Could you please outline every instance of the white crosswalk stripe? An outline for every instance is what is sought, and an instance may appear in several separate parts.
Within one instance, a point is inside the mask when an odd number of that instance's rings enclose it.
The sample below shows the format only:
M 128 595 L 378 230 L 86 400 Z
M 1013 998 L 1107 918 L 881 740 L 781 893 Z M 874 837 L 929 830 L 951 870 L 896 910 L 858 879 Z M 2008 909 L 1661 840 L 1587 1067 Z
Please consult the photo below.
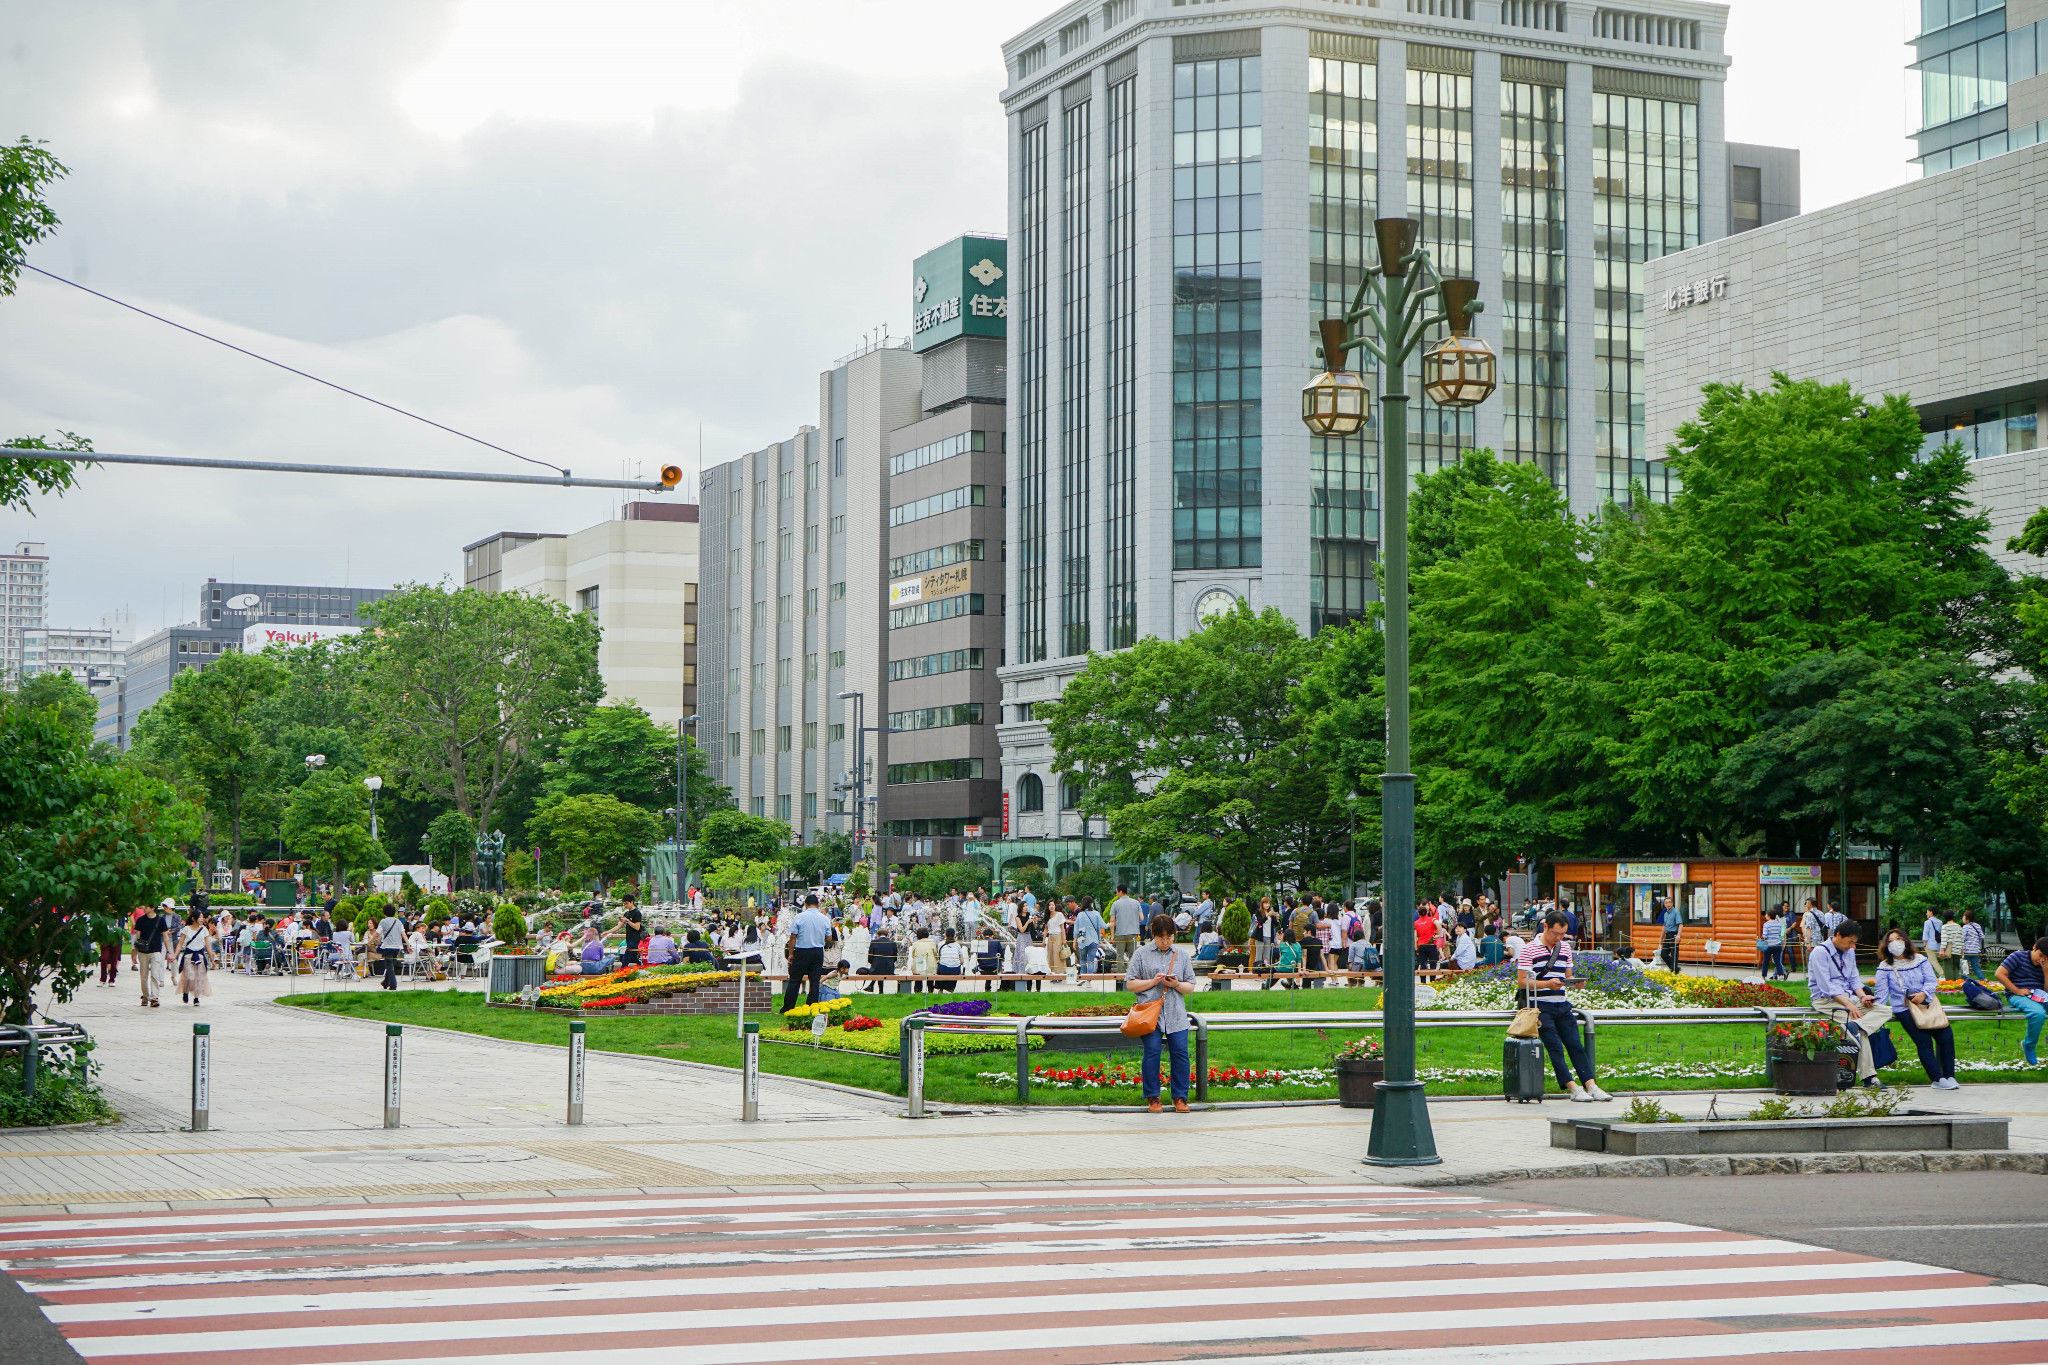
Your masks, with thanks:
M 1177 1186 L 763 1194 L 645 1199 L 510 1200 L 0 1220 L 0 1260 L 86 1359 L 132 1365 L 360 1365 L 460 1360 L 472 1365 L 742 1365 L 851 1360 L 1102 1365 L 1188 1359 L 1277 1363 L 1362 1353 L 1393 1361 L 1569 1362 L 1734 1360 L 1879 1349 L 1998 1361 L 2048 1359 L 2048 1288 L 1655 1220 L 1541 1209 L 1468 1194 L 1364 1185 Z

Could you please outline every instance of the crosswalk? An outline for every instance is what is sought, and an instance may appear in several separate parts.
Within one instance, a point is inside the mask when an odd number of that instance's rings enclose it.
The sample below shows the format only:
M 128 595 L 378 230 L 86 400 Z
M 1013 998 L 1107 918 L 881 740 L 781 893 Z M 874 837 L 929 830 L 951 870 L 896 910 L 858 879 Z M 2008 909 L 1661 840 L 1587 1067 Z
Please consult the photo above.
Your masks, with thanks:
M 1184 1360 L 1283 1362 L 1363 1357 L 1408 1362 L 1702 1362 L 1774 1357 L 1843 1360 L 1880 1350 L 1894 1359 L 2012 1363 L 2048 1361 L 2048 1288 L 1673 1223 L 1492 1200 L 1467 1191 L 1352 1185 L 1189 1185 L 921 1189 L 621 1198 L 545 1197 L 0 1219 L 0 1260 L 86 1360 L 135 1365 L 360 1365 L 457 1360 L 477 1365 L 747 1365 L 815 1361 L 1075 1365 Z

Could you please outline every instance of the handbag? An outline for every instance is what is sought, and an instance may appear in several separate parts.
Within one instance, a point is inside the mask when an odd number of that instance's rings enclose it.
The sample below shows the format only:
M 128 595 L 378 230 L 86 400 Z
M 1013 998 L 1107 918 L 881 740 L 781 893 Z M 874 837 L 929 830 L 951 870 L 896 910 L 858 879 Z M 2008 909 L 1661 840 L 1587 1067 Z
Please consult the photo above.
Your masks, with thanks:
M 1530 1039 L 1540 1036 L 1540 1013 L 1534 1006 L 1519 1008 L 1507 1029 L 1507 1038 Z
M 1910 1017 L 1915 1026 L 1923 1031 L 1930 1032 L 1942 1030 L 1951 1026 L 1951 1022 L 1942 1005 L 1936 1000 L 1932 999 L 1923 1004 L 1908 1001 L 1907 1005 Z
M 1139 1038 L 1149 1035 L 1158 1029 L 1164 994 L 1158 998 L 1135 1005 L 1130 1009 L 1119 1027 L 1122 1035 Z

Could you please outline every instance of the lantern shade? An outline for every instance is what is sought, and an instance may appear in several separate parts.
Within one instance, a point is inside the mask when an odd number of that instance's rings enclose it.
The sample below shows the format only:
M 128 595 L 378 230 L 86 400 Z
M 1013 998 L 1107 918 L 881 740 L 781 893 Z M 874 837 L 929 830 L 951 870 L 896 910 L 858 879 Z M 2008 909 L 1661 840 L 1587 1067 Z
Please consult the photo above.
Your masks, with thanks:
M 1497 358 L 1482 338 L 1466 335 L 1450 335 L 1430 348 L 1422 358 L 1422 386 L 1428 397 L 1440 407 L 1463 408 L 1475 406 L 1490 396 L 1497 388 Z
M 1342 370 L 1330 370 L 1317 375 L 1302 391 L 1302 415 L 1305 425 L 1316 435 L 1328 437 L 1347 437 L 1357 434 L 1365 425 L 1370 409 L 1369 389 L 1358 373 Z

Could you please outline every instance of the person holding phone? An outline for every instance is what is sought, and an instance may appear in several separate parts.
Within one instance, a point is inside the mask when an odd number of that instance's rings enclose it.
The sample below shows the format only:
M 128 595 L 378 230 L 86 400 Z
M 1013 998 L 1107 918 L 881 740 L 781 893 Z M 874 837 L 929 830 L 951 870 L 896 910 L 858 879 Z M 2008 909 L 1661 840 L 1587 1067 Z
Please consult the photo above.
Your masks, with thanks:
M 1190 958 L 1174 945 L 1174 918 L 1162 912 L 1154 915 L 1150 923 L 1151 940 L 1132 951 L 1125 977 L 1126 987 L 1134 992 L 1138 1006 L 1158 999 L 1162 1002 L 1157 1027 L 1143 1037 L 1143 1084 L 1149 1112 L 1162 1113 L 1160 1064 L 1163 1050 L 1171 1055 L 1171 1089 L 1176 1113 L 1186 1113 L 1190 1082 L 1188 1036 L 1190 1024 L 1184 996 L 1197 988 Z
M 1572 974 L 1572 947 L 1568 932 L 1569 921 L 1564 911 L 1553 908 L 1544 915 L 1542 931 L 1523 947 L 1517 963 L 1519 983 L 1539 1013 L 1540 1035 L 1558 1080 L 1572 1102 L 1611 1101 L 1612 1097 L 1595 1083 L 1593 1066 L 1585 1051 L 1576 1020 L 1566 996 L 1566 986 L 1578 983 Z

